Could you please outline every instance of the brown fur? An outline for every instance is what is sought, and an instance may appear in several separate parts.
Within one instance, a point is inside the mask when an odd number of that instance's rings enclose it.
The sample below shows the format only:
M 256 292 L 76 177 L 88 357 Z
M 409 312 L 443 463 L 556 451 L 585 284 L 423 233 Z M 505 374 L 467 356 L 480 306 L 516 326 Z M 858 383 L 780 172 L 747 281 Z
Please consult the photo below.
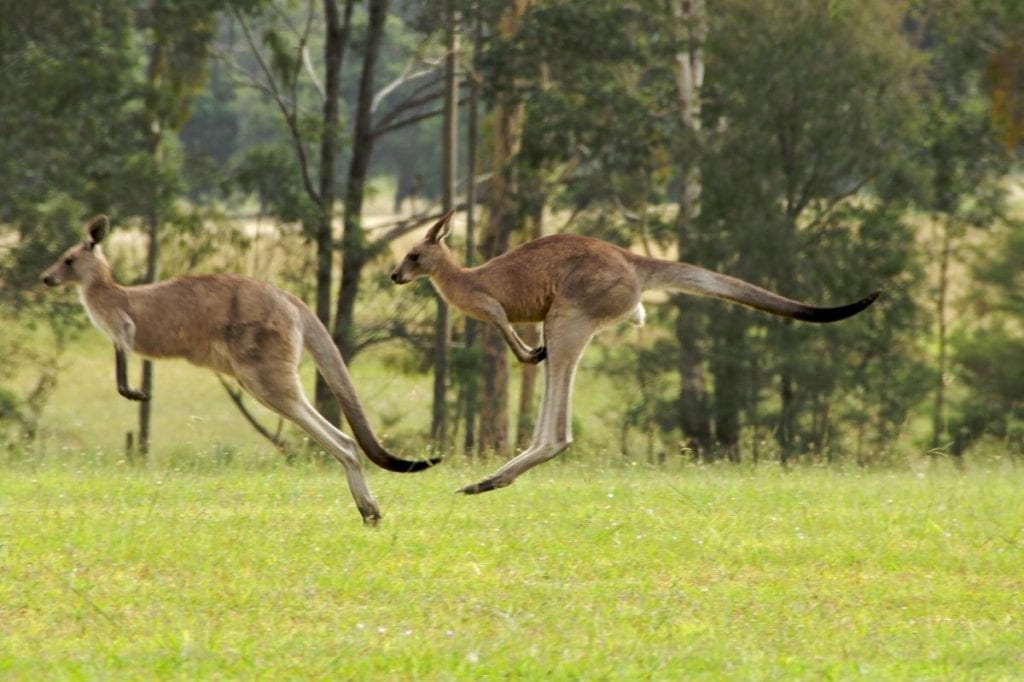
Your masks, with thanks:
M 380 517 L 379 506 L 367 488 L 353 441 L 323 418 L 305 398 L 297 371 L 303 348 L 309 352 L 340 403 L 358 443 L 373 462 L 390 471 L 409 472 L 427 468 L 439 460 L 416 462 L 402 460 L 386 450 L 373 433 L 344 363 L 326 328 L 299 298 L 259 280 L 232 275 L 189 276 L 141 286 L 125 287 L 116 283 L 99 247 L 109 224 L 104 215 L 90 221 L 82 242 L 69 249 L 43 275 L 43 281 L 52 287 L 64 283 L 77 283 L 82 301 L 93 323 L 110 337 L 115 346 L 118 390 L 125 398 L 147 400 L 148 396 L 128 386 L 125 368 L 130 352 L 153 358 L 180 358 L 234 378 L 262 404 L 299 425 L 345 466 L 350 489 L 365 523 L 374 524 Z
M 811 322 L 831 322 L 854 315 L 874 302 L 878 292 L 852 304 L 827 309 L 795 301 L 735 278 L 688 264 L 643 257 L 604 241 L 575 235 L 554 235 L 534 240 L 474 268 L 461 268 L 443 242 L 449 230 L 449 213 L 430 229 L 423 241 L 412 248 L 390 276 L 399 285 L 428 275 L 444 299 L 472 317 L 496 325 L 519 360 L 538 364 L 546 358 L 545 390 L 532 442 L 527 449 L 485 480 L 461 489 L 467 493 L 477 493 L 509 485 L 524 471 L 557 455 L 571 444 L 571 397 L 577 362 L 595 332 L 610 324 L 627 319 L 642 326 L 645 316 L 640 296 L 645 290 L 670 289 L 735 301 L 773 314 Z M 510 326 L 517 322 L 544 322 L 544 346 L 529 348 Z

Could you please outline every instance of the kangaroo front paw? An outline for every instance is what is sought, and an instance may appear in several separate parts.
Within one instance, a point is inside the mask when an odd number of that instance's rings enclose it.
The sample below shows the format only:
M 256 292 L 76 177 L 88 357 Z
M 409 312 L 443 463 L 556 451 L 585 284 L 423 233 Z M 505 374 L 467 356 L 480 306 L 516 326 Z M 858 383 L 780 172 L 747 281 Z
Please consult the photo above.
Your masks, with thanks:
M 149 394 L 140 390 L 130 389 L 126 389 L 120 392 L 122 396 L 130 400 L 144 402 L 149 400 L 150 398 Z
M 538 364 L 544 360 L 547 356 L 547 351 L 546 346 L 539 346 L 536 348 L 531 350 L 524 361 L 525 362 L 531 364 Z

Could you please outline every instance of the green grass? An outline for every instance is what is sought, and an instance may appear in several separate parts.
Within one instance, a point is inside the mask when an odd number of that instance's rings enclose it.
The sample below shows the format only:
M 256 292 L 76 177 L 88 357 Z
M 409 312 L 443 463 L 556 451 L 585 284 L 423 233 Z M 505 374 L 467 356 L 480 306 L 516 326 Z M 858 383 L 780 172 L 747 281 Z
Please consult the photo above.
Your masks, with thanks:
M 511 488 L 472 498 L 451 493 L 490 469 L 449 463 L 415 476 L 368 472 L 386 516 L 378 529 L 362 528 L 338 467 L 228 464 L 198 468 L 25 461 L 0 469 L 0 677 L 7 679 L 657 679 L 1019 679 L 1024 665 L 1024 471 L 1016 469 L 851 474 L 814 468 L 784 474 L 773 468 L 593 467 L 581 451 L 527 474 Z
M 385 516 L 380 529 L 363 529 L 338 465 L 288 465 L 244 423 L 211 373 L 179 362 L 158 362 L 153 454 L 147 468 L 125 464 L 124 433 L 135 426 L 136 405 L 116 396 L 110 342 L 89 329 L 65 356 L 57 390 L 47 405 L 37 443 L 0 451 L 0 679 L 693 679 L 1021 679 L 1024 663 L 1024 471 L 1004 462 L 960 472 L 929 466 L 895 472 L 856 473 L 816 468 L 691 467 L 674 458 L 663 468 L 624 465 L 617 425 L 627 390 L 595 370 L 599 348 L 584 357 L 575 409 L 577 443 L 564 457 L 529 473 L 511 488 L 471 498 L 452 491 L 487 474 L 497 463 L 468 467 L 457 458 L 414 477 L 367 471 Z M 351 369 L 376 430 L 403 457 L 420 458 L 429 415 L 430 377 L 399 372 L 387 344 L 367 351 Z M 28 370 L 11 384 L 23 394 L 34 381 Z

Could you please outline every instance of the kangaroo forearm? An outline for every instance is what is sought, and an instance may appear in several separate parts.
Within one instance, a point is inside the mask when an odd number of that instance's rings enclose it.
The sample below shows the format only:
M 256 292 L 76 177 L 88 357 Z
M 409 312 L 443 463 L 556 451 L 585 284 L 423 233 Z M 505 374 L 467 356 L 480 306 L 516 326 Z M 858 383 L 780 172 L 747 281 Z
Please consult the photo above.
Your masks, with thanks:
M 498 328 L 506 342 L 521 363 L 537 364 L 544 360 L 546 356 L 546 348 L 542 345 L 535 348 L 529 347 L 508 323 L 502 324 L 494 321 L 494 325 Z
M 127 374 L 127 358 L 125 353 L 122 349 L 115 347 L 115 368 L 117 388 L 120 395 L 130 400 L 143 401 L 149 400 L 149 395 L 142 391 L 131 388 L 128 381 Z

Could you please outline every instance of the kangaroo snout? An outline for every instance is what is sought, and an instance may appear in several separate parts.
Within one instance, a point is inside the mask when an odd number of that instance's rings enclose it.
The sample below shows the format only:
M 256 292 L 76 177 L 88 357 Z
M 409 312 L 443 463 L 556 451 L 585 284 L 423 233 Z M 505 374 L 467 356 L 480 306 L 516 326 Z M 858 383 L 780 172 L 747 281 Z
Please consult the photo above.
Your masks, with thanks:
M 41 281 L 47 286 L 51 287 L 55 286 L 59 283 L 56 278 L 51 275 L 45 274 L 41 277 Z
M 390 275 L 390 278 L 393 283 L 399 284 L 403 284 L 407 283 L 407 280 L 404 280 L 400 272 L 400 267 L 392 271 Z

